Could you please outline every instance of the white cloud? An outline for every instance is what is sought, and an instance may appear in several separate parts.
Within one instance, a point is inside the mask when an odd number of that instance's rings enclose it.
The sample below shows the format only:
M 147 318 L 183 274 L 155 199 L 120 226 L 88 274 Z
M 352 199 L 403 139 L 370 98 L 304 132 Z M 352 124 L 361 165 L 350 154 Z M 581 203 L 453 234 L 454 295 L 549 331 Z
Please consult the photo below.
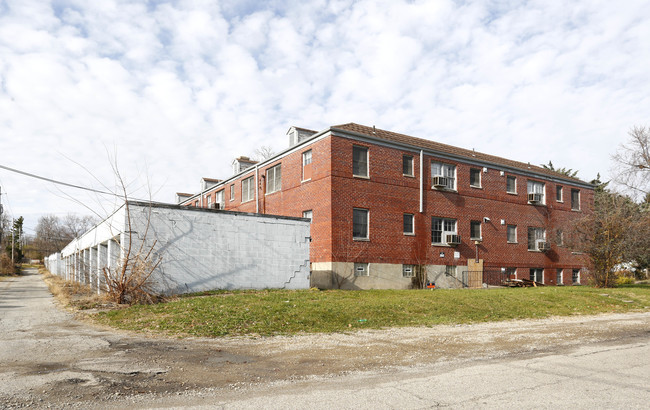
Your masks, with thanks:
M 227 177 L 232 157 L 253 152 L 259 145 L 271 145 L 277 152 L 287 146 L 285 132 L 291 124 L 316 129 L 352 121 L 535 163 L 547 163 L 578 169 L 585 180 L 608 172 L 610 155 L 632 125 L 647 124 L 650 105 L 647 71 L 650 55 L 644 40 L 650 37 L 650 6 L 645 2 L 578 1 L 564 4 L 541 1 L 460 4 L 452 1 L 391 1 L 231 2 L 193 1 L 142 3 L 112 0 L 93 2 L 74 0 L 52 2 L 5 0 L 0 10 L 0 163 L 84 185 L 97 184 L 65 156 L 89 167 L 100 180 L 114 183 L 106 152 L 116 151 L 125 176 L 142 174 L 145 162 L 155 187 L 163 186 L 155 199 L 171 202 L 176 191 L 196 191 L 200 177 Z M 14 214 L 32 214 L 81 210 L 78 205 L 57 196 L 47 185 L 0 171 L 0 181 L 10 194 Z

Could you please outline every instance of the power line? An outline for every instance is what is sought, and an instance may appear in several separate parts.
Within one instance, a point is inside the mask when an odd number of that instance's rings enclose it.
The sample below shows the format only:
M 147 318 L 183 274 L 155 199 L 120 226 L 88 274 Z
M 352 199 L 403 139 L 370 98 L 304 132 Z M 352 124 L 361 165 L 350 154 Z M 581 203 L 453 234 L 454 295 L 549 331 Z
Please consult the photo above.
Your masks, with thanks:
M 2 165 L 0 165 L 0 168 L 30 177 L 42 180 L 56 184 L 62 185 L 74 188 L 102 194 L 107 195 L 116 196 L 120 196 L 114 193 L 81 186 L 64 182 L 41 176 L 33 174 L 23 171 L 12 168 Z

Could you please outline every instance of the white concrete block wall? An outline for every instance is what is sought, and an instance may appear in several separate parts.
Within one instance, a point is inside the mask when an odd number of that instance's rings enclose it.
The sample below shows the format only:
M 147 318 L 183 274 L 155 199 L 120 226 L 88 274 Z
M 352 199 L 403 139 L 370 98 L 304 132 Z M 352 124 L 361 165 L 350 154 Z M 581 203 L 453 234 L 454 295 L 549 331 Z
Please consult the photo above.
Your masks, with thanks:
M 185 293 L 216 289 L 252 289 L 275 288 L 297 289 L 309 287 L 309 249 L 310 223 L 302 219 L 201 209 L 171 205 L 156 205 L 151 208 L 145 203 L 131 203 L 132 257 L 143 243 L 145 252 L 155 243 L 154 255 L 163 258 L 154 276 L 160 291 L 166 293 Z M 73 241 L 57 256 L 53 255 L 47 258 L 47 264 L 65 277 L 105 289 L 105 281 L 99 274 L 104 266 L 115 268 L 126 255 L 129 239 L 125 209 L 120 207 L 113 215 L 93 229 Z M 145 235 L 148 220 L 150 229 Z

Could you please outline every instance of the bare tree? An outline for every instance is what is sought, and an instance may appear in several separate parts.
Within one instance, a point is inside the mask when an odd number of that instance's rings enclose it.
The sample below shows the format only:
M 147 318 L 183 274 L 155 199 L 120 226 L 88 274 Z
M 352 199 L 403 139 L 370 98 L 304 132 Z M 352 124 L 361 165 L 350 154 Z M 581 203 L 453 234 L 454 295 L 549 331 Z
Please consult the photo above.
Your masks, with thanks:
M 62 226 L 67 234 L 73 238 L 81 235 L 91 228 L 98 220 L 94 217 L 89 215 L 81 216 L 69 213 L 65 216 L 61 222 Z
M 628 142 L 620 145 L 616 153 L 611 157 L 617 164 L 614 174 L 616 182 L 628 189 L 635 198 L 646 195 L 650 193 L 650 128 L 643 126 L 634 126 L 628 133 L 630 137 Z
M 256 149 L 252 158 L 258 161 L 263 161 L 275 155 L 275 153 L 271 147 L 269 146 L 261 146 L 260 148 Z

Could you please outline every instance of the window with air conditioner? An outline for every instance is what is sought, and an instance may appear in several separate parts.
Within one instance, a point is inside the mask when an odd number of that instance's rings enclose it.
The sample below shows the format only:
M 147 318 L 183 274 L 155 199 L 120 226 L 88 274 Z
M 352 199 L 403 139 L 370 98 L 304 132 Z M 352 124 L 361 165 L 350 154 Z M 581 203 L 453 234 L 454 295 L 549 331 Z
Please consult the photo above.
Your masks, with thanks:
M 403 155 L 403 175 L 406 176 L 414 176 L 413 160 L 413 156 L 407 155 Z
M 448 164 L 437 162 L 431 162 L 432 183 L 432 187 L 438 189 L 443 189 L 456 190 L 456 166 Z
M 358 240 L 365 240 L 369 239 L 369 209 L 353 208 L 353 239 Z
M 529 180 L 527 184 L 528 202 L 532 204 L 545 204 L 545 184 L 542 182 Z
M 267 188 L 266 192 L 267 194 L 275 192 L 280 191 L 282 186 L 281 181 L 281 164 L 280 164 L 268 169 L 266 172 L 266 182 Z
M 368 155 L 368 148 L 359 146 L 353 146 L 353 176 L 369 178 L 369 172 L 368 162 L 369 164 Z
M 432 243 L 439 245 L 446 245 L 450 243 L 450 239 L 452 244 L 459 242 L 460 238 L 457 234 L 457 224 L 455 219 L 442 218 L 432 217 Z
M 534 251 L 538 251 L 541 243 L 545 243 L 546 237 L 545 230 L 544 228 L 530 227 L 528 229 L 528 250 Z

